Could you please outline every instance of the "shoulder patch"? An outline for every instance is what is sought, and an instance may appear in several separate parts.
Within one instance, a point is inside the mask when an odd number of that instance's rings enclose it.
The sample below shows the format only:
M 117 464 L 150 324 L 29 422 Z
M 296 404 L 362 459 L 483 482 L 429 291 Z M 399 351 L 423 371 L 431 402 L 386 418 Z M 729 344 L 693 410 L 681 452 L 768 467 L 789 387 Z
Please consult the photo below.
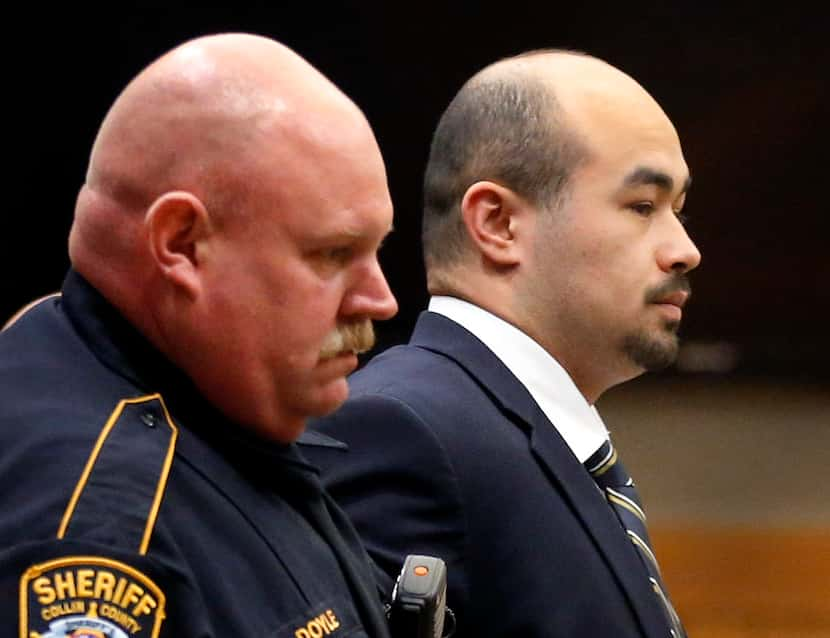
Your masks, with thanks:
M 20 582 L 20 638 L 121 638 L 142 637 L 157 638 L 165 616 L 165 596 L 152 580 L 133 567 L 112 559 L 90 556 L 68 556 L 32 566 L 23 575 Z

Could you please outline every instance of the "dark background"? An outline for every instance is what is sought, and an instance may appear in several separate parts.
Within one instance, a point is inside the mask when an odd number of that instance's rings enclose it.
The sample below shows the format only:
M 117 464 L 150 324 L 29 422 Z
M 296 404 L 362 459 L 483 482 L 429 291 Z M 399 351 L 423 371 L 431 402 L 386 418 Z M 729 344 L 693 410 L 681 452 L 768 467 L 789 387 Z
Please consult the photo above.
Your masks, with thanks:
M 634 76 L 660 102 L 677 127 L 695 181 L 687 203 L 690 232 L 703 253 L 702 265 L 693 278 L 695 297 L 683 328 L 687 346 L 679 370 L 816 379 L 827 378 L 828 339 L 830 200 L 827 160 L 830 10 L 787 3 L 761 8 L 749 2 L 722 7 L 698 3 L 633 3 L 475 2 L 419 3 L 319 2 L 190 8 L 50 9 L 37 5 L 7 16 L 4 50 L 7 155 L 0 311 L 3 320 L 31 298 L 57 289 L 68 264 L 65 245 L 77 191 L 82 181 L 90 147 L 102 117 L 124 84 L 150 61 L 181 41 L 201 34 L 243 30 L 271 36 L 294 48 L 339 85 L 368 114 L 386 159 L 397 227 L 382 253 L 382 262 L 401 306 L 398 318 L 379 326 L 380 347 L 405 339 L 426 299 L 419 244 L 420 182 L 431 133 L 440 113 L 466 78 L 497 58 L 540 47 L 571 47 L 597 55 Z

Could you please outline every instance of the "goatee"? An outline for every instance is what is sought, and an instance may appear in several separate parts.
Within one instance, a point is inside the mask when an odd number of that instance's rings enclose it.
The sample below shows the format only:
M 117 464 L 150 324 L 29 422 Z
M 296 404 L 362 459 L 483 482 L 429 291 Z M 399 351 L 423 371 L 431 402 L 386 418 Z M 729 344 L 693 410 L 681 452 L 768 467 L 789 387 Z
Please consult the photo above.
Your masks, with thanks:
M 629 359 L 638 366 L 648 371 L 655 371 L 665 369 L 676 360 L 679 348 L 679 342 L 676 334 L 679 322 L 674 321 L 665 323 L 665 330 L 658 336 L 641 331 L 627 336 L 623 343 L 623 350 Z
M 680 322 L 675 320 L 663 321 L 662 330 L 656 335 L 643 329 L 625 337 L 622 348 L 627 357 L 638 366 L 648 371 L 655 371 L 664 369 L 672 364 L 676 360 L 679 348 L 679 342 L 677 334 Z M 683 274 L 677 274 L 665 282 L 646 291 L 644 300 L 646 305 L 656 303 L 675 292 L 681 291 L 691 294 L 691 288 L 688 277 Z

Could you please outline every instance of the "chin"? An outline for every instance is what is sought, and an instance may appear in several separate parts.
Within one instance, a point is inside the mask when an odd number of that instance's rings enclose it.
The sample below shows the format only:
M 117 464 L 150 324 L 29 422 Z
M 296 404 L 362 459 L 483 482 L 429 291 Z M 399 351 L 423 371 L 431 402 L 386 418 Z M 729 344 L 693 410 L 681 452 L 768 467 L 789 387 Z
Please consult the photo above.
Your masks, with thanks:
M 662 370 L 673 364 L 677 357 L 679 349 L 678 337 L 673 330 L 664 330 L 658 335 L 642 332 L 629 335 L 623 341 L 623 351 L 630 361 L 640 368 L 647 371 L 655 371 Z
M 349 393 L 348 384 L 345 377 L 341 377 L 328 383 L 319 391 L 319 395 L 314 399 L 313 404 L 310 408 L 310 416 L 324 416 L 333 412 L 343 404 L 347 400 Z

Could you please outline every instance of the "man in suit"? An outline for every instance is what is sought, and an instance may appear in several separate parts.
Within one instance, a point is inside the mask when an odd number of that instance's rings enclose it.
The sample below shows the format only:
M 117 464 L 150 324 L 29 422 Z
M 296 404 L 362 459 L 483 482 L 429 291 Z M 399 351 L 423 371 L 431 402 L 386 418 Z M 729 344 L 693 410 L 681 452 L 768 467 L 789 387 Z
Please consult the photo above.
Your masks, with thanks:
M 314 427 L 347 443 L 349 449 L 311 448 L 307 450 L 324 468 L 329 488 L 351 516 L 378 565 L 392 575 L 406 550 L 443 556 L 449 568 L 448 605 L 457 613 L 458 636 L 663 638 L 685 634 L 650 554 L 647 533 L 623 517 L 643 518 L 630 482 L 609 491 L 600 479 L 622 471 L 594 403 L 610 387 L 673 362 L 678 348 L 677 330 L 690 289 L 686 274 L 697 266 L 701 256 L 683 226 L 682 208 L 691 179 L 674 126 L 652 97 L 628 75 L 596 58 L 566 51 L 537 51 L 497 62 L 470 78 L 445 111 L 434 135 L 426 173 L 423 237 L 430 300 L 429 309 L 420 316 L 409 344 L 387 350 L 350 378 L 350 398 L 340 410 Z

